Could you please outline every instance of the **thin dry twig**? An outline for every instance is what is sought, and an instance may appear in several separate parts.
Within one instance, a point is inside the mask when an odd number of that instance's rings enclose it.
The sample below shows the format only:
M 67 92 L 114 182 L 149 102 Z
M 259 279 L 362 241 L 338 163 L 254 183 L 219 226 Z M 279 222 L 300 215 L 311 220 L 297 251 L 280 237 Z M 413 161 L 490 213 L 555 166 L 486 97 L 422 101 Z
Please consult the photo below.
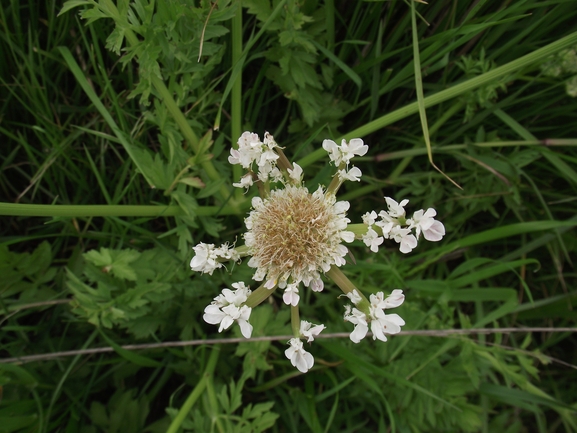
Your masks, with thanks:
M 577 328 L 532 327 L 522 328 L 487 328 L 465 329 L 430 330 L 413 330 L 403 331 L 397 336 L 416 336 L 439 337 L 447 337 L 457 335 L 488 334 L 529 333 L 545 332 L 546 333 L 577 332 Z M 239 338 L 209 339 L 199 340 L 178 341 L 157 343 L 135 344 L 120 346 L 124 349 L 129 350 L 136 350 L 153 349 L 173 347 L 183 347 L 203 345 L 229 344 L 266 341 L 287 341 L 294 337 L 291 335 L 284 335 L 282 336 L 268 336 L 249 338 L 251 339 Z M 109 353 L 115 350 L 111 347 L 102 347 L 98 348 L 65 351 L 0 359 L 0 363 L 9 363 L 22 364 L 30 362 L 46 360 L 79 355 L 89 355 L 101 353 Z M 341 338 L 348 338 L 350 334 L 346 332 L 340 333 L 331 333 L 317 336 L 318 339 Z M 368 333 L 367 336 L 372 336 L 372 333 Z

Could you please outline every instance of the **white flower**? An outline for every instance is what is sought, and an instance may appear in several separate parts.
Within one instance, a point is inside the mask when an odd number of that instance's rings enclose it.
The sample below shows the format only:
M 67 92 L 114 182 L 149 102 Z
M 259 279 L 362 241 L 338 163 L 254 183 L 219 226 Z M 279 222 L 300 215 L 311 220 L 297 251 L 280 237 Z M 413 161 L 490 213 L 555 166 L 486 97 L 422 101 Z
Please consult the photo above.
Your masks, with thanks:
M 288 284 L 284 291 L 283 296 L 283 301 L 288 305 L 297 306 L 299 302 L 300 298 L 299 294 L 298 293 L 298 284 Z
M 190 263 L 191 269 L 198 272 L 205 273 L 212 275 L 213 271 L 223 266 L 220 262 L 217 261 L 219 255 L 215 248 L 214 244 L 199 243 L 199 244 L 192 248 L 195 252 L 195 255 L 192 259 Z
M 212 275 L 214 270 L 223 267 L 222 263 L 217 260 L 222 259 L 238 261 L 240 257 L 239 253 L 233 247 L 229 247 L 228 243 L 222 244 L 220 247 L 216 248 L 214 244 L 199 243 L 199 244 L 192 248 L 196 253 L 190 262 L 191 270 Z
M 398 226 L 398 223 L 395 221 L 385 221 L 381 220 L 374 223 L 379 227 L 380 227 L 383 233 L 383 237 L 388 240 L 391 236 L 391 232 L 394 227 Z M 381 211 L 382 214 L 385 211 Z
M 215 249 L 215 253 L 220 257 L 228 260 L 237 261 L 240 259 L 240 255 L 234 247 L 228 245 L 228 243 L 224 243 L 219 247 Z
M 354 289 L 350 292 L 346 293 L 346 295 L 345 296 L 350 299 L 352 303 L 356 305 L 357 304 L 362 301 L 362 298 L 358 292 L 357 289 Z
M 390 308 L 395 308 L 402 304 L 405 300 L 405 296 L 402 290 L 398 289 L 394 289 L 389 296 L 387 296 L 383 302 L 383 309 Z M 379 295 L 383 295 L 383 291 L 376 294 Z
M 313 341 L 315 337 L 319 335 L 325 328 L 324 324 L 319 325 L 315 325 L 307 321 L 302 320 L 300 324 L 300 333 L 301 337 L 306 338 L 309 343 Z
M 263 142 L 262 144 L 257 134 L 246 131 L 242 134 L 237 143 L 239 147 L 239 150 L 233 149 L 230 150 L 230 155 L 228 159 L 229 163 L 234 164 L 240 164 L 244 169 L 249 169 L 254 161 L 260 158 L 262 151 Z
M 373 211 L 365 213 L 362 217 L 363 223 L 369 226 L 369 227 L 373 225 L 378 217 L 376 212 L 374 211 Z
M 333 141 L 329 139 L 325 139 L 322 144 L 323 149 L 329 154 L 329 157 L 331 161 L 333 161 L 338 167 L 342 161 L 341 153 L 338 145 Z
M 405 199 L 398 203 L 393 199 L 389 197 L 385 197 L 386 202 L 388 207 L 388 215 L 392 218 L 399 218 L 405 216 L 405 211 L 404 207 L 408 204 L 409 200 Z
M 429 208 L 426 212 L 419 210 L 414 213 L 412 219 L 408 219 L 407 222 L 411 228 L 416 228 L 416 236 L 419 237 L 422 232 L 426 240 L 433 241 L 440 241 L 445 234 L 445 229 L 443 224 L 433 218 L 436 214 L 435 209 Z
M 302 168 L 296 163 L 293 163 L 293 169 L 288 169 L 289 177 L 296 183 L 300 184 L 301 180 L 302 180 L 303 172 Z
M 249 322 L 249 320 L 252 309 L 244 304 L 251 292 L 242 281 L 231 285 L 238 290 L 223 289 L 222 293 L 215 298 L 212 303 L 205 308 L 203 318 L 207 323 L 214 324 L 220 324 L 219 328 L 219 332 L 230 327 L 235 320 L 239 324 L 242 335 L 246 338 L 250 338 L 253 329 Z
M 248 265 L 256 269 L 254 278 L 266 279 L 265 287 L 272 289 L 277 283 L 281 288 L 286 284 L 295 284 L 285 294 L 284 301 L 296 306 L 296 287 L 301 281 L 308 285 L 314 279 L 314 289 L 321 289 L 320 273 L 328 271 L 332 265 L 341 266 L 345 263 L 344 256 L 348 253 L 348 249 L 340 243 L 344 241 L 353 242 L 355 233 L 346 230 L 349 220 L 346 216 L 346 211 L 350 206 L 348 202 L 342 201 L 337 202 L 333 194 L 325 195 L 321 187 L 312 194 L 303 186 L 286 185 L 284 189 L 274 189 L 266 199 L 253 199 L 253 209 L 245 220 L 247 231 L 243 238 L 251 256 Z
M 331 140 L 324 140 L 322 146 L 328 153 L 331 160 L 339 167 L 342 163 L 348 164 L 352 158 L 356 155 L 362 156 L 366 154 L 368 150 L 368 146 L 363 144 L 363 140 L 359 138 L 353 139 L 347 145 L 346 140 L 343 139 L 340 146 Z
M 353 166 L 350 170 L 338 170 L 337 173 L 338 176 L 341 181 L 349 180 L 350 181 L 360 181 L 360 178 L 362 174 L 361 170 L 356 167 Z
M 408 253 L 417 246 L 417 240 L 415 236 L 411 233 L 410 229 L 406 228 L 402 228 L 399 226 L 394 226 L 390 233 L 390 237 L 400 244 L 400 248 L 399 248 L 402 253 Z
M 232 184 L 234 187 L 241 188 L 245 188 L 247 191 L 249 187 L 253 185 L 253 178 L 251 173 L 248 173 L 242 177 L 241 178 L 239 183 L 234 183 Z
M 350 335 L 350 339 L 355 343 L 359 343 L 366 335 L 368 331 L 368 327 L 367 318 L 365 314 L 359 310 L 346 305 L 345 310 L 344 320 L 354 324 L 355 326 L 353 331 Z
M 388 341 L 385 334 L 395 334 L 401 332 L 401 326 L 405 325 L 405 321 L 397 314 L 385 314 L 383 310 L 377 309 L 371 314 L 372 318 L 371 323 L 371 331 L 373 334 L 373 339 L 378 339 L 384 342 Z
M 355 155 L 362 156 L 366 154 L 368 150 L 368 146 L 364 144 L 362 138 L 350 139 L 350 141 L 348 145 L 344 139 L 343 139 L 341 143 L 341 151 L 346 162 L 348 163 Z
M 320 277 L 319 278 L 313 279 L 312 280 L 310 284 L 310 287 L 312 291 L 318 292 L 322 291 L 324 287 L 324 283 Z
M 302 341 L 298 338 L 293 338 L 289 341 L 290 347 L 285 350 L 285 356 L 290 360 L 292 365 L 297 368 L 300 372 L 305 373 L 313 367 L 314 363 L 314 359 L 312 355 L 304 350 Z
M 373 334 L 373 339 L 378 339 L 382 341 L 387 341 L 385 334 L 395 334 L 400 332 L 401 328 L 405 323 L 403 319 L 397 314 L 385 314 L 384 310 L 400 306 L 404 301 L 405 297 L 402 291 L 396 288 L 388 297 L 384 298 L 384 293 L 380 292 L 370 295 L 370 308 L 371 330 Z
M 370 247 L 371 251 L 376 253 L 377 251 L 378 253 L 378 246 L 382 244 L 384 241 L 384 237 L 379 237 L 376 231 L 371 228 L 370 227 L 364 235 L 363 233 L 362 239 L 366 246 Z

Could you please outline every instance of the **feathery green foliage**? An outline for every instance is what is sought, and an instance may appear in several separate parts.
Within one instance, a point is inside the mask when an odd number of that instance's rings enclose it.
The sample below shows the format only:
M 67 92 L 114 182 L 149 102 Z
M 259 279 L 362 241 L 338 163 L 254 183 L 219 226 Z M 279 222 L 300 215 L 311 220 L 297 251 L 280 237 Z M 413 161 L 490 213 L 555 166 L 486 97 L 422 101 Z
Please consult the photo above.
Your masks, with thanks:
M 356 223 L 364 212 L 384 207 L 383 195 L 411 199 L 411 207 L 435 207 L 448 232 L 442 243 L 423 245 L 406 257 L 391 247 L 371 255 L 361 242 L 343 272 L 369 293 L 403 288 L 408 299 L 398 311 L 410 330 L 576 326 L 577 178 L 577 101 L 573 92 L 577 10 L 571 0 L 542 0 L 464 2 L 445 0 L 422 4 L 414 1 L 176 0 L 6 0 L 0 11 L 0 216 L 0 432 L 331 432 L 577 432 L 577 337 L 573 331 L 435 337 L 398 334 L 385 343 L 332 338 L 315 345 L 315 367 L 303 376 L 284 358 L 285 342 L 262 341 L 135 350 L 123 348 L 125 344 L 196 340 L 224 337 L 201 319 L 203 310 L 225 285 L 249 279 L 253 271 L 244 263 L 203 275 L 190 272 L 191 247 L 200 241 L 217 243 L 239 239 L 251 197 L 230 186 L 240 175 L 226 160 L 241 131 L 271 132 L 288 156 L 302 164 L 309 187 L 330 181 L 331 172 L 321 140 L 362 137 L 370 152 L 357 160 L 364 174 L 361 182 L 345 185 L 338 198 L 350 201 L 349 217 Z M 328 283 L 320 296 L 304 295 L 303 313 L 335 332 L 350 332 L 336 288 Z M 253 336 L 289 335 L 289 313 L 279 298 L 252 312 Z M 115 351 L 22 363 L 6 358 L 108 346 Z M 434 164 L 463 189 L 456 188 L 427 160 L 427 139 Z M 415 7 L 418 48 L 414 54 L 411 8 Z M 426 114 L 429 135 L 425 139 L 419 114 Z M 415 83 L 415 65 L 420 65 L 421 82 Z

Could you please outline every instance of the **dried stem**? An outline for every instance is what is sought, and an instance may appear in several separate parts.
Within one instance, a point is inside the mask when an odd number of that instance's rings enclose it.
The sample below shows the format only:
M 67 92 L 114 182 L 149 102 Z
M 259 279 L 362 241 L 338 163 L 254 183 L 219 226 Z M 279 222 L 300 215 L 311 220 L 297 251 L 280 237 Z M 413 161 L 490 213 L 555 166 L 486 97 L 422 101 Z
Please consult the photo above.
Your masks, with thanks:
M 449 337 L 459 335 L 473 335 L 478 334 L 482 335 L 493 334 L 524 333 L 535 333 L 539 332 L 550 333 L 570 332 L 573 333 L 577 332 L 577 328 L 532 327 L 522 328 L 513 328 L 484 328 L 462 329 L 428 330 L 413 330 L 403 331 L 390 337 L 401 336 Z M 291 335 L 284 335 L 282 336 L 270 336 L 256 337 L 248 339 L 240 338 L 209 339 L 199 340 L 178 341 L 157 343 L 124 345 L 122 348 L 128 350 L 136 350 L 153 349 L 173 347 L 184 347 L 202 345 L 233 344 L 244 342 L 277 341 L 287 341 L 294 337 Z M 113 347 L 102 347 L 98 348 L 66 351 L 9 358 L 0 359 L 0 364 L 6 363 L 25 364 L 23 363 L 80 355 L 88 355 L 114 352 Z M 349 338 L 349 333 L 343 332 L 318 335 L 316 339 L 341 338 Z M 372 336 L 372 333 L 367 333 L 368 337 Z

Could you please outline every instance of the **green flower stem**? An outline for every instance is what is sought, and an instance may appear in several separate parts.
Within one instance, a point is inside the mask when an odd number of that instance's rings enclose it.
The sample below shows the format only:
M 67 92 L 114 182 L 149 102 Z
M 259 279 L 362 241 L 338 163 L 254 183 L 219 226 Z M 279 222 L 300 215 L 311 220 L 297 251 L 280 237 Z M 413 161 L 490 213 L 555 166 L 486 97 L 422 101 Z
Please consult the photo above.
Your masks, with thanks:
M 298 303 L 296 307 L 291 305 L 291 326 L 294 337 L 299 338 L 300 338 L 300 319 L 299 308 Z
M 324 274 L 332 279 L 339 287 L 343 292 L 343 293 L 347 294 L 355 290 L 359 294 L 362 299 L 356 306 L 359 310 L 363 311 L 368 310 L 370 303 L 360 290 L 357 289 L 355 285 L 351 282 L 337 266 L 332 265 L 329 271 Z
M 286 156 L 280 147 L 279 147 L 275 149 L 277 154 L 279 155 L 279 159 L 277 161 L 277 167 L 282 171 L 284 171 L 288 173 L 288 169 L 293 170 L 294 168 L 292 164 Z
M 231 135 L 233 142 L 239 138 L 242 132 L 242 68 L 240 68 L 232 86 L 231 93 Z M 242 55 L 243 42 L 242 27 L 243 26 L 241 1 L 238 1 L 238 7 L 235 15 L 231 21 L 232 25 L 231 32 L 232 66 L 240 62 Z M 233 178 L 236 182 L 242 175 L 242 167 L 239 165 L 233 165 Z M 241 201 L 243 191 L 240 189 L 235 190 L 235 198 Z
M 342 184 L 343 183 L 339 177 L 337 173 L 335 173 L 326 191 L 326 195 L 331 194 L 335 195 Z
M 267 289 L 263 284 L 252 292 L 245 303 L 248 307 L 253 308 L 260 304 L 274 293 L 278 286 L 276 286 L 272 289 Z
M 161 217 L 183 215 L 185 214 L 184 210 L 178 206 L 172 205 L 163 206 L 147 205 L 44 205 L 32 204 L 0 203 L 0 215 L 22 216 L 29 217 L 109 217 L 113 216 L 118 217 Z M 231 206 L 203 206 L 194 210 L 194 214 L 200 216 L 227 215 L 233 215 L 238 213 L 237 209 Z
M 571 47 L 577 43 L 577 31 L 569 35 L 506 64 L 480 75 L 424 98 L 424 106 L 428 108 L 461 95 L 467 92 L 492 82 L 503 76 L 509 75 L 518 70 L 533 65 L 560 50 Z M 418 113 L 420 104 L 416 101 L 368 123 L 335 139 L 338 143 L 342 138 L 347 139 L 366 136 L 411 115 Z M 297 162 L 303 168 L 324 157 L 326 153 L 323 148 L 319 148 Z
M 185 419 L 190 412 L 195 403 L 202 394 L 210 380 L 210 379 L 214 372 L 220 350 L 219 346 L 214 346 L 201 380 L 200 380 L 174 418 L 166 432 L 167 433 L 177 433 Z
M 240 245 L 242 246 L 235 247 L 235 251 L 242 257 L 247 257 L 245 256 L 249 255 L 249 250 L 247 246 L 245 245 Z
M 356 238 L 360 238 L 362 235 L 366 234 L 368 230 L 368 226 L 366 224 L 362 223 L 359 223 L 355 224 L 348 224 L 347 227 L 347 231 L 350 231 L 354 233 Z M 378 227 L 379 226 L 374 226 L 375 232 Z

